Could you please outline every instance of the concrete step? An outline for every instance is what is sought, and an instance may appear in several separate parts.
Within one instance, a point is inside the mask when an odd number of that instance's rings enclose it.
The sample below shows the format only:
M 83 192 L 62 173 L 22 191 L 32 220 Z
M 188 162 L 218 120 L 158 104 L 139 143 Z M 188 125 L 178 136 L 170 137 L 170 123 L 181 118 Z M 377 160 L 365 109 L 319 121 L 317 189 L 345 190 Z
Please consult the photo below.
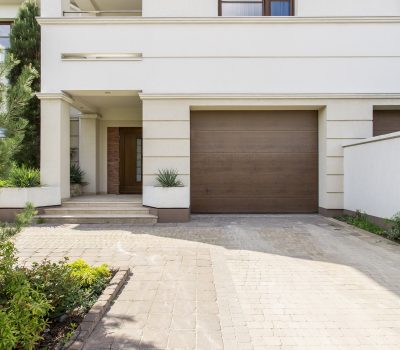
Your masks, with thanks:
M 42 220 L 46 223 L 56 223 L 63 224 L 61 223 L 80 224 L 101 224 L 105 223 L 126 224 L 149 225 L 153 225 L 157 223 L 157 216 L 148 214 L 86 214 L 64 215 L 39 215 L 35 218 Z
M 106 208 L 112 206 L 112 207 L 125 208 L 133 208 L 142 207 L 142 202 L 141 200 L 135 201 L 123 201 L 119 202 L 101 201 L 77 201 L 73 200 L 75 201 L 63 201 L 62 206 L 63 207 L 73 208 L 78 207 L 80 208 L 85 207 L 90 207 L 94 208 L 95 207 Z
M 100 207 L 87 207 L 89 206 L 80 207 L 76 206 L 64 207 L 65 206 L 49 208 L 44 209 L 44 213 L 47 215 L 68 215 L 91 214 L 100 214 L 104 215 L 111 214 L 149 214 L 149 209 L 142 206 L 132 207 L 111 207 L 110 204 L 108 206 Z

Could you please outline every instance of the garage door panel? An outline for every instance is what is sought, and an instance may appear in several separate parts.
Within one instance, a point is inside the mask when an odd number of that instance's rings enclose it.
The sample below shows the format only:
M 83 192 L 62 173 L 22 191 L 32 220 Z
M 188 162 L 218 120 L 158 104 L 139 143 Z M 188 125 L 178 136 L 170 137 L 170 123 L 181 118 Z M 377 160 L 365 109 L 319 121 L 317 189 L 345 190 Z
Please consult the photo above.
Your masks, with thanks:
M 292 175 L 298 172 L 309 171 L 310 169 L 317 170 L 317 166 L 316 161 L 318 157 L 318 153 L 300 153 L 296 154 L 288 153 L 238 153 L 222 154 L 198 153 L 192 163 L 191 169 L 193 170 L 192 176 L 196 179 L 205 177 L 210 174 L 215 174 L 223 178 L 228 177 L 230 172 L 237 174 L 243 173 L 248 176 L 249 172 L 256 172 L 261 175 L 270 174 L 283 174 Z
M 316 198 L 284 198 L 280 197 L 272 198 L 260 198 L 249 197 L 245 198 L 229 198 L 229 206 L 226 205 L 226 198 L 214 198 L 211 202 L 205 198 L 200 198 L 193 202 L 191 210 L 196 213 L 310 213 L 315 211 L 315 208 L 318 204 Z
M 266 151 L 278 153 L 304 153 L 315 152 L 318 143 L 317 132 L 313 131 L 307 132 L 289 132 L 281 131 L 277 132 L 259 131 L 237 131 L 233 132 L 221 131 L 206 131 L 196 132 L 194 131 L 191 136 L 192 140 L 192 153 L 226 153 L 239 152 L 254 153 L 252 152 L 262 153 Z
M 249 177 L 244 175 L 237 178 L 236 181 L 230 181 L 229 183 L 217 182 L 211 184 L 207 183 L 200 184 L 192 189 L 192 198 L 194 199 L 204 197 L 210 200 L 217 197 L 231 198 L 254 197 L 275 197 L 279 196 L 286 197 L 302 197 L 315 196 L 316 194 L 315 184 L 316 178 L 311 176 L 307 181 L 301 181 L 294 178 L 289 178 L 289 176 L 283 176 L 288 179 L 285 183 L 281 180 L 277 181 L 276 176 L 272 175 L 265 176 L 261 179 L 256 180 L 252 179 L 251 183 L 247 183 Z M 265 187 L 269 188 L 268 192 L 261 190 Z
M 261 111 L 194 111 L 196 118 L 191 120 L 192 129 L 199 131 L 258 131 L 262 130 L 269 131 L 315 131 L 317 124 L 317 120 L 314 115 L 310 115 L 310 111 L 275 111 L 271 112 Z M 265 117 L 267 112 L 269 115 L 267 121 Z
M 400 110 L 388 110 L 384 111 L 378 110 L 374 111 L 373 128 L 373 135 L 378 136 L 387 134 L 400 131 Z
M 191 204 L 192 212 L 207 213 L 303 213 L 316 212 L 318 208 L 318 122 L 317 113 L 313 111 L 196 111 L 191 114 Z

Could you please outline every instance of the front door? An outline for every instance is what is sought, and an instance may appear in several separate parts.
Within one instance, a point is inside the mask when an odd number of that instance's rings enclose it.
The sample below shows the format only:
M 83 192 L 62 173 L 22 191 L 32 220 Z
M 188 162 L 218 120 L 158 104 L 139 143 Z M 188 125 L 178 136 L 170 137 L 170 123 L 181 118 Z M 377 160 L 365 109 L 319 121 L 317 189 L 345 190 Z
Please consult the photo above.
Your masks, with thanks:
M 119 128 L 120 140 L 120 192 L 122 194 L 138 194 L 142 193 L 142 128 L 137 128 L 132 127 L 128 128 Z

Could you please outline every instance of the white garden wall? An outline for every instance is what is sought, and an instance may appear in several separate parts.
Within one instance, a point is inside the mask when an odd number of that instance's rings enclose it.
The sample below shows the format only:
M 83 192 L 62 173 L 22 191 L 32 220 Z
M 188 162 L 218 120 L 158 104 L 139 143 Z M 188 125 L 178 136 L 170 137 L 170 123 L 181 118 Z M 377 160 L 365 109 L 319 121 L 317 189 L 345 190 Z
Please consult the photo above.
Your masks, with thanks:
M 344 209 L 353 211 L 360 210 L 372 216 L 383 218 L 390 218 L 400 211 L 400 163 L 399 159 L 400 151 L 400 132 L 371 138 L 344 147 Z
M 36 207 L 44 207 L 48 206 L 61 205 L 60 187 L 33 187 L 31 188 L 0 188 L 0 208 L 24 208 L 27 203 L 32 203 Z

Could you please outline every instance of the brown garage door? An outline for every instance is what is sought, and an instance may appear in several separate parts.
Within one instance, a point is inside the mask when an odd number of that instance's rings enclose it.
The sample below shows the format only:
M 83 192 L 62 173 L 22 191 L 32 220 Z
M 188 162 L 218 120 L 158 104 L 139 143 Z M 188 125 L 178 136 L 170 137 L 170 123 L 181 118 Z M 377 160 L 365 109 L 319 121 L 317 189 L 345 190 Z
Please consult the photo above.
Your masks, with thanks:
M 196 111 L 191 113 L 191 208 L 193 213 L 311 213 L 318 211 L 318 120 L 316 111 Z
M 373 128 L 374 128 L 373 132 L 374 136 L 378 136 L 386 134 L 400 131 L 400 110 L 378 110 L 374 111 Z

